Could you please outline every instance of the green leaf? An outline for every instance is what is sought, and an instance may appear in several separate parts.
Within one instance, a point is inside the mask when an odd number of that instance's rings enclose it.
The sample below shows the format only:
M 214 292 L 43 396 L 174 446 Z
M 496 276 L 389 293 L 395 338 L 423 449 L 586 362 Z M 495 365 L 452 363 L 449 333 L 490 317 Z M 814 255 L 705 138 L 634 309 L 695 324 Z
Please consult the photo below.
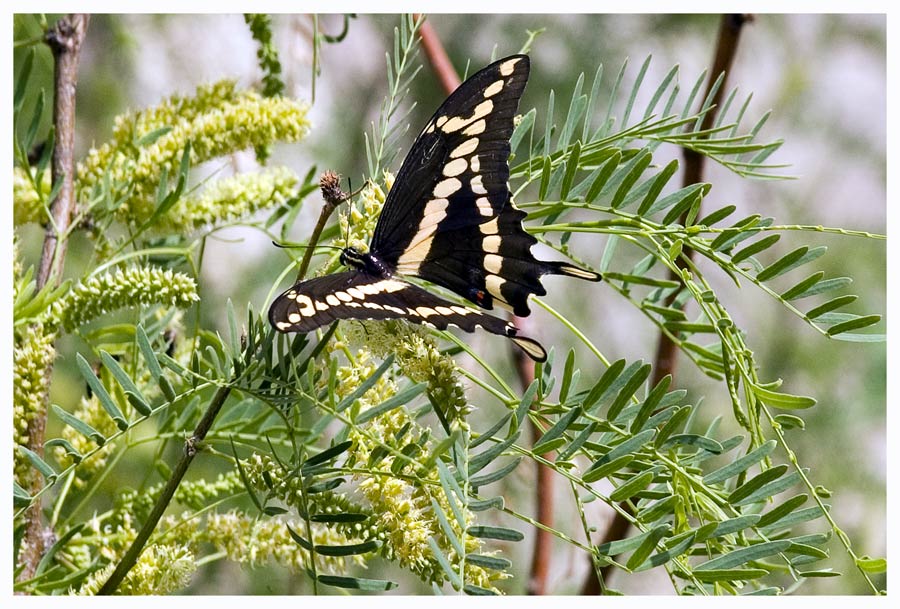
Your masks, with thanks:
M 772 391 L 764 388 L 758 385 L 750 385 L 749 386 L 755 396 L 767 405 L 778 408 L 785 409 L 805 409 L 813 406 L 817 403 L 814 398 L 806 396 L 799 396 Z
M 25 489 L 20 486 L 16 481 L 13 481 L 14 487 L 13 499 L 15 508 L 27 507 L 31 502 L 32 498 Z
M 594 432 L 599 424 L 595 420 L 585 427 L 558 457 L 558 462 L 566 461 L 582 447 Z
M 727 501 L 733 504 L 738 504 L 739 501 L 748 497 L 754 492 L 766 484 L 779 478 L 785 474 L 789 468 L 787 464 L 782 464 L 770 468 L 762 472 L 749 480 L 737 488 L 728 496 Z
M 521 141 L 533 128 L 536 116 L 536 109 L 532 108 L 528 113 L 524 115 L 519 123 L 514 129 L 512 136 L 510 138 L 510 148 L 511 154 L 515 154 Z
M 483 525 L 471 526 L 467 531 L 468 534 L 474 537 L 499 540 L 504 541 L 518 542 L 524 540 L 524 535 L 519 531 L 512 529 L 503 527 Z
M 500 480 L 506 476 L 514 470 L 522 460 L 522 457 L 517 457 L 504 466 L 490 473 L 479 476 L 472 477 L 469 484 L 473 487 L 479 487 L 487 485 Z
M 613 557 L 638 548 L 643 544 L 646 539 L 653 537 L 659 539 L 668 531 L 672 528 L 670 524 L 662 524 L 637 536 L 621 540 L 609 542 L 596 546 L 596 551 L 599 555 Z
M 656 554 L 632 570 L 636 572 L 642 571 L 664 565 L 673 559 L 687 552 L 694 541 L 695 534 L 692 532 L 674 546 L 662 552 Z
M 654 441 L 655 446 L 661 446 L 677 431 L 683 428 L 688 418 L 693 410 L 691 406 L 682 406 L 675 409 L 671 417 L 659 431 Z
M 777 507 L 762 515 L 757 524 L 760 528 L 771 525 L 793 512 L 807 501 L 808 495 L 804 494 L 799 494 L 787 500 Z
M 371 540 L 360 543 L 337 546 L 329 545 L 315 545 L 315 552 L 324 556 L 348 556 L 364 554 L 376 551 L 381 545 L 381 542 L 374 540 Z
M 730 552 L 698 565 L 694 569 L 694 574 L 704 571 L 712 571 L 732 568 L 776 554 L 783 552 L 792 544 L 787 540 L 764 542 Z
M 879 342 L 886 342 L 887 338 L 886 334 L 866 334 L 846 333 L 842 333 L 838 335 L 832 336 L 833 339 L 841 341 L 852 342 L 872 343 Z
M 541 379 L 535 379 L 524 392 L 519 405 L 515 412 L 516 415 L 515 422 L 510 431 L 511 432 L 519 428 L 526 419 L 527 417 L 527 413 L 531 406 L 537 393 Z
M 743 472 L 756 463 L 760 462 L 772 452 L 777 445 L 776 440 L 770 440 L 746 455 L 704 476 L 703 480 L 704 484 L 710 485 L 722 482 Z
M 623 501 L 646 489 L 653 481 L 655 475 L 655 471 L 646 471 L 635 476 L 627 482 L 623 484 L 610 493 L 609 497 L 611 501 L 619 502 Z
M 54 413 L 67 425 L 71 427 L 80 434 L 91 439 L 99 446 L 103 446 L 107 439 L 99 432 L 91 426 L 70 414 L 57 405 L 52 403 L 51 407 Z
M 855 295 L 844 295 L 828 301 L 810 310 L 806 315 L 807 319 L 813 320 L 829 312 L 847 305 L 855 301 L 858 297 Z
M 173 127 L 169 126 L 164 126 L 153 130 L 137 139 L 134 143 L 136 147 L 142 148 L 150 146 L 155 143 L 158 139 L 172 131 Z
M 835 336 L 842 333 L 867 327 L 879 322 L 881 320 L 881 316 L 876 314 L 877 315 L 871 315 L 863 316 L 840 323 L 834 325 L 827 329 L 827 334 L 830 336 Z
M 696 225 L 705 226 L 711 226 L 720 221 L 726 218 L 736 210 L 736 205 L 728 205 L 712 212 L 698 221 Z
M 652 154 L 645 148 L 640 151 L 630 163 L 623 168 L 627 170 L 612 199 L 610 206 L 614 209 L 621 207 L 626 197 L 634 185 L 647 168 L 652 160 Z
M 801 246 L 783 256 L 762 270 L 757 275 L 757 280 L 764 282 L 779 276 L 794 268 L 794 264 L 800 261 L 809 250 L 808 246 Z
M 356 424 L 362 424 L 374 418 L 410 402 L 427 388 L 427 382 L 412 384 L 377 406 L 369 409 L 357 416 L 355 420 Z
M 90 365 L 87 361 L 80 353 L 76 353 L 76 361 L 78 369 L 101 404 L 104 409 L 114 421 L 119 429 L 123 431 L 128 429 L 129 423 L 111 397 L 99 379 L 94 373 Z
M 848 286 L 852 283 L 852 279 L 848 277 L 839 277 L 821 281 L 812 286 L 808 289 L 793 298 L 796 299 L 806 298 L 811 296 L 842 289 Z
M 371 579 L 353 577 L 318 574 L 317 579 L 320 583 L 331 586 L 346 589 L 354 589 L 364 591 L 370 591 L 374 592 L 391 590 L 397 587 L 397 583 L 385 580 Z
M 613 472 L 621 470 L 633 461 L 635 457 L 634 455 L 624 455 L 609 461 L 601 459 L 584 472 L 582 476 L 582 481 L 588 483 L 605 478 Z
M 497 443 L 480 453 L 471 458 L 468 467 L 468 475 L 472 476 L 491 463 L 513 444 L 520 437 L 520 430 L 517 430 L 504 441 Z
M 597 198 L 620 163 L 622 159 L 622 152 L 617 150 L 603 165 L 600 169 L 585 196 L 585 203 L 591 203 Z
M 495 591 L 472 584 L 466 584 L 463 589 L 466 594 L 474 596 L 495 596 L 498 594 Z
M 468 554 L 466 557 L 466 563 L 489 569 L 501 571 L 509 568 L 512 566 L 512 562 L 507 559 L 499 557 L 476 554 Z
M 581 152 L 581 141 L 576 141 L 565 163 L 565 171 L 560 189 L 560 200 L 568 200 L 568 196 L 576 173 L 578 169 L 578 162 Z
M 825 275 L 824 271 L 818 271 L 793 286 L 781 294 L 782 298 L 787 301 L 797 300 L 819 293 L 813 289 L 822 279 Z
M 677 434 L 670 437 L 662 444 L 661 448 L 669 448 L 675 446 L 693 446 L 710 452 L 714 454 L 720 454 L 725 451 L 721 443 L 711 438 L 698 434 Z
M 362 513 L 345 512 L 341 513 L 329 514 L 325 513 L 315 514 L 310 517 L 310 520 L 314 522 L 329 523 L 357 523 L 366 521 L 369 517 L 369 515 Z
M 44 443 L 45 451 L 50 448 L 57 446 L 61 446 L 66 452 L 66 456 L 72 459 L 76 463 L 80 463 L 84 456 L 68 441 L 62 438 L 54 438 Z
M 718 523 L 709 523 L 699 528 L 696 537 L 696 541 L 700 543 L 727 535 L 733 534 L 752 526 L 759 521 L 760 517 L 756 514 L 750 514 L 725 520 Z
M 757 568 L 749 568 L 745 569 L 705 569 L 701 571 L 695 569 L 691 576 L 702 582 L 737 581 L 748 581 L 757 580 L 769 574 L 768 570 Z
M 495 423 L 491 427 L 469 443 L 469 450 L 472 450 L 481 444 L 493 438 L 512 416 L 514 412 L 508 412 Z M 518 438 L 518 430 L 516 430 L 511 433 L 516 433 Z
M 618 280 L 628 284 L 644 285 L 663 288 L 676 288 L 682 284 L 674 280 L 658 278 L 640 275 L 627 274 L 609 271 L 604 274 L 604 280 Z
M 607 412 L 607 420 L 615 421 L 622 410 L 636 392 L 644 383 L 649 376 L 652 368 L 651 364 L 644 364 L 630 377 L 618 393 L 616 398 L 610 406 Z
M 551 167 L 551 160 L 549 156 L 545 156 L 541 173 L 541 179 L 539 189 L 539 194 L 538 201 L 545 201 L 548 191 L 550 182 L 552 165 Z
M 698 197 L 702 198 L 707 194 L 711 186 L 706 183 L 697 183 L 678 190 L 656 201 L 643 215 L 649 216 L 674 206 L 676 208 L 680 209 L 688 205 Z
M 573 408 L 559 419 L 551 428 L 544 433 L 532 449 L 535 454 L 542 454 L 547 451 L 544 447 L 562 436 L 576 420 L 580 417 L 583 412 L 582 407 L 578 406 Z
M 655 177 L 651 186 L 638 208 L 637 214 L 642 216 L 645 215 L 659 196 L 663 188 L 677 171 L 679 166 L 677 159 L 673 159 Z
M 867 556 L 864 556 L 859 558 L 855 561 L 858 568 L 868 573 L 878 574 L 881 573 L 885 573 L 887 569 L 887 562 L 885 558 L 871 558 Z
M 748 258 L 769 248 L 780 240 L 780 234 L 771 234 L 747 246 L 733 254 L 731 258 L 733 263 L 737 264 Z
M 35 52 L 35 48 L 33 47 L 28 50 L 22 63 L 15 85 L 13 103 L 14 115 L 20 112 L 24 102 L 25 95 L 28 89 L 27 85 L 31 75 Z
M 149 370 L 154 379 L 158 379 L 162 375 L 162 371 L 156 356 L 153 350 L 149 339 L 146 334 L 142 325 L 139 323 L 135 330 L 135 337 Z
M 635 517 L 640 522 L 649 524 L 664 516 L 674 513 L 676 506 L 681 502 L 681 498 L 676 495 L 670 495 L 657 501 L 638 512 Z
M 476 512 L 483 511 L 490 509 L 495 509 L 502 510 L 505 504 L 502 496 L 499 496 L 486 499 L 470 501 L 468 505 L 469 510 Z
M 629 558 L 626 564 L 626 569 L 633 571 L 639 566 L 652 554 L 660 540 L 670 529 L 664 526 L 653 528 L 643 541 Z
M 150 414 L 151 410 L 146 400 L 138 388 L 127 374 L 121 367 L 114 357 L 107 352 L 101 349 L 100 354 L 101 360 L 104 366 L 113 376 L 122 388 L 129 400 L 142 415 L 146 416 Z M 140 407 L 134 404 L 136 399 Z
M 17 450 L 24 455 L 41 474 L 47 482 L 47 483 L 52 485 L 56 480 L 58 476 L 56 471 L 38 455 L 23 445 L 16 445 Z
M 302 470 L 307 470 L 335 458 L 347 450 L 353 445 L 353 441 L 347 440 L 326 449 L 317 454 L 310 457 L 303 462 L 302 466 Z
M 341 412 L 351 406 L 356 400 L 360 398 L 375 385 L 380 378 L 385 374 L 392 364 L 394 360 L 394 355 L 390 354 L 375 371 L 352 392 L 352 393 L 342 400 L 335 410 Z
M 802 479 L 800 473 L 796 471 L 788 475 L 768 483 L 763 486 L 748 496 L 738 501 L 735 505 L 746 505 L 768 500 L 778 494 L 800 482 Z

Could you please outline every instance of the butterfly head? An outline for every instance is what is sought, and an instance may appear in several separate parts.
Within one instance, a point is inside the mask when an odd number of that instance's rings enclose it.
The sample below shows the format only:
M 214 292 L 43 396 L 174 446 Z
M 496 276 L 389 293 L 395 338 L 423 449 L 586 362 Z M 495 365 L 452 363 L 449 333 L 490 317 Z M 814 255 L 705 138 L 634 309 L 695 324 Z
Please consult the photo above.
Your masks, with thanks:
M 379 258 L 368 252 L 364 244 L 353 243 L 353 244 L 343 249 L 340 258 L 340 262 L 346 266 L 376 277 L 387 277 L 391 276 L 391 269 Z

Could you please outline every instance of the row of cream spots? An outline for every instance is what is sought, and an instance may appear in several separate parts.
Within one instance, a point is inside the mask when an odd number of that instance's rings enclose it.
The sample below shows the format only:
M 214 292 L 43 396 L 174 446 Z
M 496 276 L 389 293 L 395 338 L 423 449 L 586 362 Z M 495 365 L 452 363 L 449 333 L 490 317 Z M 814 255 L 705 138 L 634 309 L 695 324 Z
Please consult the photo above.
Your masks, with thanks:
M 420 262 L 426 259 L 431 249 L 433 237 L 439 224 L 447 216 L 446 212 L 449 202 L 446 198 L 438 198 L 428 202 L 416 233 L 407 248 L 398 260 L 397 269 L 402 273 L 413 274 L 417 273 Z
M 485 287 L 490 294 L 502 304 L 508 304 L 501 291 L 505 281 L 500 275 L 502 268 L 503 257 L 498 254 L 502 239 L 499 234 L 498 216 L 478 227 L 482 235 L 482 250 L 488 253 L 484 256 L 483 265 L 486 272 L 485 281 Z

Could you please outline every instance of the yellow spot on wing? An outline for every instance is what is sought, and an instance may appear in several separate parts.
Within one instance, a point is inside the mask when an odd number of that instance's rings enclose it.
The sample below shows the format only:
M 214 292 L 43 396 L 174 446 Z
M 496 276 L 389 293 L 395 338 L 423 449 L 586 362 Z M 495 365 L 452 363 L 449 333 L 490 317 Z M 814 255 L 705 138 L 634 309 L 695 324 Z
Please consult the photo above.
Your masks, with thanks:
M 515 65 L 519 62 L 521 58 L 515 58 L 507 61 L 500 65 L 500 71 L 501 75 L 505 76 L 509 76 L 513 73 Z
M 436 184 L 433 191 L 434 196 L 438 198 L 445 198 L 461 189 L 461 181 L 455 178 L 448 178 Z
M 504 80 L 498 80 L 486 88 L 483 94 L 485 98 L 491 97 L 502 90 L 504 84 Z
M 482 247 L 483 251 L 490 253 L 498 253 L 502 239 L 499 235 L 490 235 L 484 237 L 482 241 Z
M 468 165 L 466 159 L 462 158 L 458 158 L 446 164 L 443 169 L 443 175 L 449 177 L 454 177 L 464 172 Z
M 450 154 L 450 158 L 458 158 L 469 154 L 475 151 L 479 143 L 479 139 L 476 137 L 468 139 L 454 149 Z
M 496 254 L 488 254 L 484 256 L 483 265 L 486 271 L 495 274 L 500 274 L 503 260 L 503 258 Z
M 476 135 L 484 132 L 486 128 L 486 123 L 484 119 L 480 119 L 472 124 L 468 127 L 462 131 L 462 134 L 467 136 Z

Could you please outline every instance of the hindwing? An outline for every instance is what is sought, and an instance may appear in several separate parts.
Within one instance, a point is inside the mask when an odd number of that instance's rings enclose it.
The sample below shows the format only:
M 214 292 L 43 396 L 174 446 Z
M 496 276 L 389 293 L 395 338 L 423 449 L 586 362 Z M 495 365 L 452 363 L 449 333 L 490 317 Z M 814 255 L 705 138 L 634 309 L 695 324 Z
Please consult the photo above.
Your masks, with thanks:
M 461 306 L 397 278 L 380 278 L 356 271 L 328 275 L 300 282 L 276 298 L 269 310 L 269 322 L 280 332 L 307 332 L 341 319 L 375 320 L 402 319 L 444 330 L 452 324 L 470 333 L 480 327 L 492 333 L 510 338 L 536 360 L 545 361 L 546 353 L 537 341 L 517 335 L 517 330 L 512 324 L 471 307 Z

